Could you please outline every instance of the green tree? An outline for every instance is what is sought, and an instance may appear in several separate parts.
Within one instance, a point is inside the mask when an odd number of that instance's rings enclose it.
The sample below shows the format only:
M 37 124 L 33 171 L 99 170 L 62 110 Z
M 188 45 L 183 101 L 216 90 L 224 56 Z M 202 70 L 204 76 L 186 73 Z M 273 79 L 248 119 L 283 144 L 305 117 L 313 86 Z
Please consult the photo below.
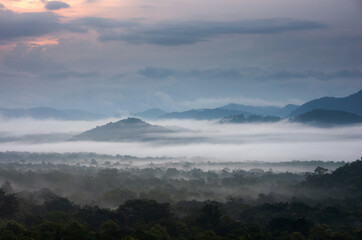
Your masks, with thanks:
M 141 239 L 148 240 L 171 240 L 171 238 L 168 234 L 166 228 L 161 226 L 162 225 L 157 224 L 153 226 L 152 226 L 150 230 L 145 232 L 145 236 Z
M 38 233 L 39 233 L 37 237 L 38 240 L 61 240 L 62 238 L 62 233 L 64 230 L 64 226 L 63 225 L 59 223 L 49 222 L 45 222 L 38 226 Z
M 321 176 L 327 173 L 328 171 L 328 169 L 318 166 L 314 171 L 314 175 Z
M 30 240 L 31 238 L 31 234 L 25 227 L 20 224 L 16 222 L 8 222 L 4 227 L 0 228 L 0 240 Z
M 309 240 L 332 240 L 333 235 L 333 231 L 330 226 L 329 226 L 326 224 L 318 224 L 320 225 L 316 225 L 313 229 L 312 227 L 309 237 Z
M 118 225 L 118 224 L 111 220 L 104 222 L 100 227 L 97 233 L 97 239 L 114 240 L 119 239 L 120 234 L 120 228 Z
M 168 219 L 171 215 L 168 203 L 158 203 L 153 200 L 138 199 L 136 200 L 131 200 L 120 206 L 117 211 L 119 217 L 123 218 L 124 221 L 130 224 L 140 223 L 144 222 L 146 223 L 163 219 Z
M 66 225 L 62 234 L 62 240 L 91 240 L 92 238 L 91 234 L 86 230 L 84 226 L 76 222 L 70 222 L 70 223 Z
M 218 203 L 214 202 L 209 202 L 205 204 L 201 210 L 201 214 L 199 218 L 198 219 L 199 224 L 200 224 L 206 228 L 214 228 L 220 221 L 221 214 Z
M 4 190 L 0 188 L 0 217 L 8 217 L 12 215 L 17 211 L 19 206 L 19 202 L 15 194 L 6 194 Z

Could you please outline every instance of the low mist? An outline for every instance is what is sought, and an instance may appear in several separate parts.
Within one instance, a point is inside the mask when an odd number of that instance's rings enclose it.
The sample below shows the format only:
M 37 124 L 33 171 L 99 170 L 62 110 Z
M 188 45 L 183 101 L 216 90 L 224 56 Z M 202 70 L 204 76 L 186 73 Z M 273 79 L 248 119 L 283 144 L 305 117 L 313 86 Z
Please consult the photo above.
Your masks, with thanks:
M 14 120 L 0 120 L 2 145 L 0 145 L 0 151 L 56 152 L 62 153 L 67 152 L 93 152 L 102 154 L 121 155 L 130 155 L 138 157 L 185 157 L 189 158 L 200 157 L 207 158 L 217 161 L 281 161 L 304 160 L 343 161 L 352 161 L 362 156 L 362 125 L 327 128 L 321 128 L 284 121 L 273 123 L 243 124 L 221 124 L 215 121 L 171 120 L 150 121 L 150 124 L 162 126 L 174 130 L 158 140 L 156 135 L 154 141 L 110 142 L 70 141 L 71 137 L 79 133 L 118 119 L 110 119 L 99 121 L 70 121 L 18 119 Z

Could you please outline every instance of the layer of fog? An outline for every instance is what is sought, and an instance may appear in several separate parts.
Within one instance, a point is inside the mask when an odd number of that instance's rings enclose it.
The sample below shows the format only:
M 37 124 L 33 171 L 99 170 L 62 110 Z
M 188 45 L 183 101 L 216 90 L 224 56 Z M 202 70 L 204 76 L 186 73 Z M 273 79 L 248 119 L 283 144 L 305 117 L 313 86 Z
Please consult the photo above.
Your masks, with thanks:
M 362 125 L 328 128 L 320 128 L 283 121 L 278 123 L 256 124 L 220 124 L 215 121 L 171 120 L 153 121 L 149 123 L 179 130 L 158 141 L 142 142 L 101 142 L 79 141 L 63 141 L 59 138 L 47 138 L 55 133 L 59 135 L 75 134 L 109 122 L 111 120 L 105 120 L 92 122 L 74 121 L 57 121 L 53 120 L 41 121 L 26 119 L 9 121 L 0 121 L 2 136 L 17 136 L 18 140 L 7 141 L 4 137 L 0 147 L 0 151 L 58 152 L 91 152 L 115 155 L 132 155 L 138 157 L 153 157 L 162 156 L 188 158 L 200 157 L 212 159 L 216 161 L 286 161 L 297 160 L 352 161 L 362 156 Z M 33 135 L 44 137 L 42 141 L 29 141 Z

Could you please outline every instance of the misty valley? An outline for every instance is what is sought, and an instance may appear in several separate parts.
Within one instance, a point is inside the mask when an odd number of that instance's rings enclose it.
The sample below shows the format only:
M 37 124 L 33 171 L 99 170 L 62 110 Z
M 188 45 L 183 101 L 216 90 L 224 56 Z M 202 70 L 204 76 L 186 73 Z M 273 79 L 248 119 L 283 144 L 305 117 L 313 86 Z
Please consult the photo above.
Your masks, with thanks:
M 362 240 L 362 0 L 77 0 L 0 0 L 0 240 Z
M 361 148 L 362 144 L 361 101 L 362 91 L 344 98 L 325 98 L 317 99 L 300 106 L 290 105 L 283 107 L 261 107 L 230 104 L 214 109 L 193 109 L 188 111 L 168 113 L 162 110 L 153 109 L 124 116 L 105 116 L 74 110 L 61 111 L 47 108 L 2 110 L 0 140 L 0 239 L 60 239 L 88 239 L 159 240 L 163 239 L 248 240 L 260 239 L 291 240 L 356 240 L 362 238 L 362 169 Z

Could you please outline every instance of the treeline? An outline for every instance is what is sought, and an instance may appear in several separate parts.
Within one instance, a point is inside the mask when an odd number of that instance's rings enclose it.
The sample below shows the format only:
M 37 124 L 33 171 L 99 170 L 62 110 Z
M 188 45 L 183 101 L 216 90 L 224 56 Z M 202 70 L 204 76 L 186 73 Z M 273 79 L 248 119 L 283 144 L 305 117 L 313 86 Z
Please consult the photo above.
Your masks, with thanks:
M 0 161 L 7 162 L 11 161 L 16 162 L 18 161 L 23 163 L 26 162 L 30 163 L 33 162 L 40 162 L 45 161 L 49 162 L 56 161 L 61 161 L 66 163 L 80 160 L 97 158 L 101 159 L 118 160 L 124 160 L 135 159 L 135 157 L 127 155 L 118 155 L 118 154 L 114 156 L 105 154 L 87 153 L 82 152 L 62 153 L 44 153 L 24 152 L 9 151 L 5 152 L 0 152 Z
M 153 168 L 139 169 L 102 169 L 91 167 L 50 164 L 12 163 L 0 165 L 0 239 L 136 239 L 140 240 L 165 239 L 215 239 L 219 240 L 238 239 L 300 239 L 313 240 L 362 239 L 362 198 L 361 183 L 362 161 L 357 160 L 331 172 L 322 167 L 318 167 L 312 172 L 305 174 L 287 173 L 276 173 L 255 169 L 251 171 L 237 170 L 203 171 L 199 169 L 186 170 Z
M 345 161 L 319 161 L 315 160 L 309 161 L 302 161 L 274 162 L 252 161 L 221 161 L 199 158 L 201 157 L 191 158 L 184 157 L 180 158 L 164 157 L 148 157 L 140 158 L 128 155 L 109 155 L 83 152 L 61 153 L 42 153 L 24 152 L 8 151 L 6 152 L 0 152 L 0 164 L 5 165 L 14 164 L 14 167 L 19 167 L 15 164 L 26 164 L 31 165 L 36 168 L 44 166 L 39 164 L 67 164 L 85 166 L 92 166 L 102 168 L 108 168 L 112 167 L 117 169 L 134 167 L 141 168 L 176 168 L 180 170 L 189 170 L 196 168 L 207 170 L 220 170 L 224 168 L 235 169 L 250 169 L 257 168 L 266 171 L 270 170 L 277 172 L 287 172 L 285 171 L 300 172 L 312 171 L 318 166 L 329 169 L 331 171 L 344 165 Z
M 51 196 L 41 204 L 37 204 L 30 199 L 23 199 L 0 191 L 0 215 L 1 219 L 0 230 L 0 239 L 13 240 L 26 240 L 30 239 L 47 240 L 63 240 L 67 239 L 82 240 L 105 240 L 120 239 L 157 240 L 161 239 L 230 240 L 246 239 L 250 240 L 285 239 L 300 240 L 304 239 L 317 240 L 354 240 L 361 239 L 362 233 L 360 228 L 362 219 L 361 198 L 338 200 L 321 201 L 314 205 L 308 204 L 296 198 L 290 202 L 274 202 L 250 205 L 239 198 L 231 198 L 225 202 L 208 201 L 204 202 L 192 201 L 181 201 L 173 204 L 165 203 L 159 203 L 153 200 L 140 199 L 127 201 L 114 210 L 106 209 L 95 206 L 81 206 L 74 204 L 67 199 L 57 196 Z
M 204 171 L 200 169 L 182 170 L 174 168 L 163 169 L 159 168 L 129 168 L 123 169 L 90 167 L 62 164 L 48 164 L 16 163 L 0 164 L 0 185 L 10 193 L 16 192 L 19 197 L 38 199 L 43 202 L 42 196 L 43 192 L 51 192 L 67 198 L 71 201 L 80 204 L 97 205 L 101 207 L 115 208 L 126 201 L 134 199 L 153 199 L 159 202 L 175 202 L 189 200 L 196 200 L 203 201 L 207 200 L 224 201 L 229 197 L 240 197 L 248 201 L 252 202 L 261 194 L 269 195 L 279 201 L 288 201 L 294 196 L 302 195 L 313 199 L 320 199 L 332 196 L 341 198 L 357 194 L 362 191 L 361 186 L 361 161 L 357 161 L 337 169 L 330 175 L 324 167 L 319 167 L 313 172 L 305 174 L 288 172 L 276 173 L 259 169 L 245 170 L 238 169 L 232 170 L 226 169 L 214 171 Z
M 267 194 L 273 192 L 281 201 L 293 195 L 293 186 L 304 180 L 304 175 L 296 173 L 275 173 L 258 169 L 247 171 L 239 169 L 233 170 L 224 169 L 219 171 L 204 171 L 200 169 L 182 170 L 171 168 L 164 169 L 158 168 L 130 168 L 124 169 L 88 167 L 63 164 L 31 164 L 11 163 L 9 164 L 0 164 L 0 183 L 8 183 L 8 188 L 15 192 L 20 196 L 41 199 L 41 193 L 50 191 L 67 198 L 76 203 L 98 205 L 102 207 L 114 208 L 128 200 L 139 198 L 153 199 L 159 202 L 174 202 L 188 200 L 210 200 L 223 201 L 229 196 L 243 197 L 252 201 L 261 193 Z

